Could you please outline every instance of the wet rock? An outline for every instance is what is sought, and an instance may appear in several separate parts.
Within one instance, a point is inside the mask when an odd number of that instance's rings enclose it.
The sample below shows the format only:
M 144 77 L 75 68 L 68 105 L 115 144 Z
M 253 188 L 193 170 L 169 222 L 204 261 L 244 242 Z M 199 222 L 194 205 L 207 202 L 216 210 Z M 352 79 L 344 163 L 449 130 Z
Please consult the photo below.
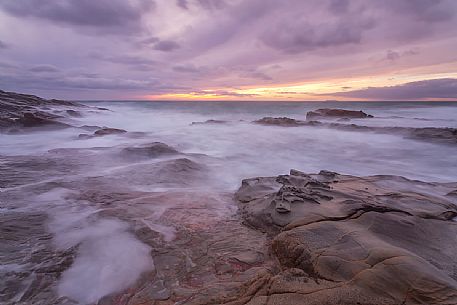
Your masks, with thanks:
M 290 174 L 275 178 L 282 186 L 279 191 L 273 191 L 268 195 L 261 193 L 255 195 L 261 184 L 244 184 L 240 189 L 243 199 L 252 188 L 252 195 L 249 201 L 240 201 L 240 209 L 243 217 L 248 224 L 262 231 L 267 231 L 274 236 L 271 246 L 272 253 L 278 260 L 278 271 L 268 272 L 246 284 L 246 292 L 238 297 L 241 302 L 228 304 L 262 304 L 267 298 L 271 304 L 360 304 L 364 305 L 387 304 L 453 304 L 457 302 L 457 273 L 455 267 L 457 260 L 457 223 L 451 220 L 457 215 L 457 207 L 450 197 L 446 202 L 444 196 L 455 191 L 454 184 L 425 183 L 392 176 L 354 177 L 327 171 L 309 175 L 293 170 Z M 291 205 L 291 211 L 285 214 L 275 208 L 279 202 Z M 248 292 L 255 287 L 257 292 L 253 295 Z M 401 192 L 399 186 L 410 191 Z M 265 183 L 270 181 L 266 178 L 261 178 Z
M 132 158 L 155 158 L 163 156 L 178 154 L 179 152 L 175 149 L 163 143 L 155 142 L 150 144 L 139 146 L 133 147 L 129 147 L 122 149 L 121 154 L 124 156 Z
M 82 117 L 82 114 L 79 112 L 75 110 L 69 109 L 70 110 L 66 110 L 66 112 L 69 116 L 74 117 Z
M 396 135 L 411 139 L 430 142 L 448 144 L 457 144 L 457 128 L 424 127 L 412 128 L 414 127 L 387 127 L 367 126 L 352 124 L 347 124 L 335 122 L 307 121 L 303 121 L 284 117 L 279 118 L 265 117 L 252 123 L 285 127 L 297 127 L 301 126 L 306 127 L 315 127 L 335 129 L 342 131 L 369 132 L 375 133 Z
M 209 119 L 211 120 L 207 120 L 203 122 L 192 122 L 191 125 L 195 125 L 212 124 L 225 124 L 229 122 L 223 120 L 219 120 Z
M 304 125 L 304 122 L 295 119 L 284 117 L 277 118 L 271 117 L 264 117 L 264 118 L 254 121 L 254 123 L 255 123 L 263 125 L 267 125 L 286 126 L 300 126 Z
M 333 119 L 356 119 L 369 118 L 373 118 L 373 116 L 366 113 L 362 111 L 358 111 L 341 109 L 336 109 L 325 108 L 321 109 L 318 109 L 314 111 L 309 111 L 306 116 L 306 120 L 313 120 L 330 118 Z
M 104 127 L 106 128 L 102 128 L 94 132 L 94 136 L 104 136 L 109 135 L 122 134 L 127 132 L 126 130 L 114 128 L 108 128 Z
M 31 95 L 20 94 L 12 92 L 0 91 L 0 130 L 8 132 L 20 132 L 24 129 L 45 127 L 46 128 L 65 128 L 70 126 L 58 120 L 63 118 L 62 117 L 52 112 L 60 110 L 55 108 L 77 107 L 84 108 L 85 106 L 72 102 L 57 100 L 47 100 Z

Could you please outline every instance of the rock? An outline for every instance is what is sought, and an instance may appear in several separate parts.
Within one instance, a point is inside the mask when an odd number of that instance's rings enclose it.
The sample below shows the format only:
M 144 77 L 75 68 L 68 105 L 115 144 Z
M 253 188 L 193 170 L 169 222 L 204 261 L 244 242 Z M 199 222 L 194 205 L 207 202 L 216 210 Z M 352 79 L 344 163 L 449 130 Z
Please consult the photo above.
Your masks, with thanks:
M 392 304 L 457 304 L 457 223 L 451 220 L 457 215 L 457 207 L 452 195 L 447 201 L 444 196 L 455 191 L 455 184 L 426 183 L 393 176 L 356 177 L 325 171 L 310 175 L 293 170 L 290 175 L 275 177 L 282 187 L 270 194 L 257 194 L 263 180 L 269 188 L 270 179 L 262 177 L 257 184 L 245 184 L 240 188 L 241 198 L 245 198 L 251 189 L 253 194 L 248 202 L 240 201 L 240 212 L 249 225 L 272 235 L 271 251 L 278 262 L 277 271 L 272 270 L 246 284 L 246 292 L 237 297 L 240 301 L 248 297 L 250 301 L 226 304 L 264 304 L 264 300 L 268 299 L 269 304 L 358 304 L 363 305 Z M 291 206 L 290 212 L 277 211 L 279 201 Z M 249 295 L 252 288 L 257 293 Z
M 321 109 L 318 109 L 314 111 L 309 111 L 306 116 L 306 119 L 309 120 L 324 119 L 329 118 L 336 119 L 334 118 L 341 119 L 356 119 L 369 118 L 373 118 L 373 116 L 365 113 L 366 112 L 360 111 L 349 110 L 341 109 L 334 109 L 325 108 Z
M 48 128 L 64 128 L 69 127 L 69 125 L 59 121 L 63 117 L 54 113 L 68 107 L 76 108 L 74 107 L 84 108 L 85 106 L 80 104 L 66 101 L 56 100 L 46 100 L 32 95 L 20 94 L 12 92 L 7 92 L 0 90 L 0 131 L 13 132 L 18 132 L 25 131 L 22 129 L 35 128 L 39 128 L 43 127 Z
M 209 119 L 211 120 L 207 120 L 203 122 L 192 122 L 191 125 L 195 125 L 210 124 L 225 124 L 229 122 L 223 120 L 219 120 Z
M 69 109 L 70 110 L 66 110 L 66 112 L 69 116 L 74 117 L 82 117 L 82 114 L 79 112 L 75 110 Z
M 425 127 L 420 127 L 416 128 L 410 127 L 388 127 L 366 126 L 351 124 L 347 124 L 335 122 L 308 121 L 304 121 L 283 117 L 277 118 L 266 117 L 252 122 L 256 124 L 279 126 L 284 127 L 296 127 L 300 126 L 307 127 L 315 127 L 335 129 L 342 131 L 373 132 L 371 133 L 389 134 L 398 135 L 407 138 L 423 141 L 446 144 L 457 144 L 457 128 Z
M 121 154 L 126 157 L 143 158 L 155 158 L 163 156 L 178 154 L 179 152 L 175 149 L 163 143 L 155 142 L 150 144 L 134 147 L 129 147 L 122 149 Z
M 18 118 L 15 122 L 21 126 L 22 127 L 30 128 L 33 127 L 52 127 L 63 128 L 70 127 L 69 125 L 56 121 L 52 119 L 46 118 L 39 114 L 35 113 L 25 112 L 22 117 Z
M 102 136 L 118 134 L 122 134 L 127 132 L 126 130 L 113 128 L 108 128 L 104 127 L 106 128 L 102 128 L 94 132 L 94 136 Z
M 254 123 L 265 125 L 269 125 L 286 126 L 300 126 L 305 125 L 304 122 L 290 118 L 284 117 L 277 118 L 269 117 L 264 117 L 264 118 L 254 121 Z

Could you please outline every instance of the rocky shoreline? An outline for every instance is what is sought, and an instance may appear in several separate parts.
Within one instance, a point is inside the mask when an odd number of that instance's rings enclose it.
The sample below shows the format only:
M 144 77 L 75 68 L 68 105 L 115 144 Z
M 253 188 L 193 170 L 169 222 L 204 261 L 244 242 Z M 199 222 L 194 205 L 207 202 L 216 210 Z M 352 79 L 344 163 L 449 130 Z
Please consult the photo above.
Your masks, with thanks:
M 214 181 L 221 171 L 210 166 L 216 158 L 203 154 L 187 153 L 179 148 L 152 140 L 150 135 L 106 127 L 78 125 L 73 119 L 92 111 L 106 111 L 99 108 L 17 94 L 1 92 L 0 98 L 2 130 L 10 137 L 49 128 L 48 119 L 56 126 L 91 132 L 80 135 L 78 143 L 100 138 L 114 137 L 102 147 L 60 148 L 37 154 L 11 155 L 0 152 L 0 278 L 0 303 L 10 305 L 42 304 L 63 305 L 86 304 L 115 305 L 203 305 L 208 304 L 246 305 L 321 304 L 350 305 L 410 304 L 447 305 L 457 304 L 457 183 L 432 183 L 385 175 L 358 177 L 323 170 L 316 175 L 293 170 L 287 175 L 244 179 L 236 192 L 218 188 Z M 278 126 L 305 126 L 346 129 L 359 127 L 335 122 L 300 121 L 287 118 L 264 118 L 254 123 Z M 441 135 L 444 143 L 453 143 L 452 130 L 448 136 L 442 129 L 422 129 L 415 132 L 428 142 Z M 117 140 L 134 135 L 150 142 L 132 145 Z M 40 119 L 37 125 L 29 126 L 22 120 L 29 120 L 27 112 Z M 395 133 L 413 136 L 413 130 L 393 126 Z M 363 131 L 380 132 L 378 127 L 359 126 Z M 210 120 L 203 124 L 222 124 L 226 121 Z

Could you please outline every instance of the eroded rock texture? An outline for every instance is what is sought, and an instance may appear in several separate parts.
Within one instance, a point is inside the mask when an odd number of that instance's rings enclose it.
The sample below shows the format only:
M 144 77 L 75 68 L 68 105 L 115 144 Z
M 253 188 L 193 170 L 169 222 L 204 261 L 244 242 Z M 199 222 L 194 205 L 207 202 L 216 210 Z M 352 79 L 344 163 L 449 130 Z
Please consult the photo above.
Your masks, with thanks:
M 248 284 L 243 296 L 227 304 L 361 304 L 365 305 L 386 304 L 457 304 L 457 222 L 453 221 L 457 214 L 455 198 L 449 195 L 456 185 L 418 182 L 399 177 L 387 176 L 355 177 L 324 171 L 317 175 L 308 175 L 292 170 L 290 175 L 268 178 L 246 179 L 236 195 L 240 203 L 241 212 L 247 224 L 272 236 L 271 253 L 277 263 L 277 271 L 273 268 L 266 270 Z

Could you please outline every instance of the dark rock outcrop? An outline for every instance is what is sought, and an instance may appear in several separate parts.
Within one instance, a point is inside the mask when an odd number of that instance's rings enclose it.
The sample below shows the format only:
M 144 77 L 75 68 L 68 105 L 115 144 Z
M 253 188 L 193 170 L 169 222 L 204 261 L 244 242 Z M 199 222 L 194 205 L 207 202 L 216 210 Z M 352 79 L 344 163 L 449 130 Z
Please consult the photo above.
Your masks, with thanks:
M 358 111 L 341 109 L 334 109 L 325 108 L 321 109 L 318 109 L 314 111 L 309 111 L 306 116 L 306 120 L 327 119 L 354 119 L 369 118 L 373 118 L 373 116 L 366 113 L 362 111 Z
M 2 91 L 0 89 L 0 131 L 19 131 L 30 128 L 39 128 L 43 127 L 48 128 L 65 128 L 70 126 L 60 121 L 66 117 L 53 113 L 52 110 L 57 108 L 61 109 L 72 108 L 83 108 L 83 105 L 77 103 L 59 100 L 48 100 L 40 98 L 36 96 Z M 67 114 L 70 115 L 78 112 L 72 109 L 67 109 Z
M 267 178 L 257 178 L 245 180 L 237 194 L 242 215 L 249 225 L 272 235 L 271 251 L 278 261 L 278 271 L 269 271 L 261 274 L 249 283 L 239 302 L 230 302 L 226 304 L 264 304 L 267 299 L 269 304 L 357 304 L 361 305 L 394 304 L 457 304 L 457 274 L 455 268 L 457 261 L 457 223 L 452 220 L 457 214 L 456 202 L 452 198 L 443 199 L 447 192 L 452 191 L 451 185 L 413 181 L 401 177 L 387 176 L 355 177 L 324 171 L 316 175 L 309 175 L 293 170 L 290 175 Z M 277 192 L 271 188 L 278 183 L 282 186 Z M 283 210 L 281 204 L 285 204 L 289 209 Z

